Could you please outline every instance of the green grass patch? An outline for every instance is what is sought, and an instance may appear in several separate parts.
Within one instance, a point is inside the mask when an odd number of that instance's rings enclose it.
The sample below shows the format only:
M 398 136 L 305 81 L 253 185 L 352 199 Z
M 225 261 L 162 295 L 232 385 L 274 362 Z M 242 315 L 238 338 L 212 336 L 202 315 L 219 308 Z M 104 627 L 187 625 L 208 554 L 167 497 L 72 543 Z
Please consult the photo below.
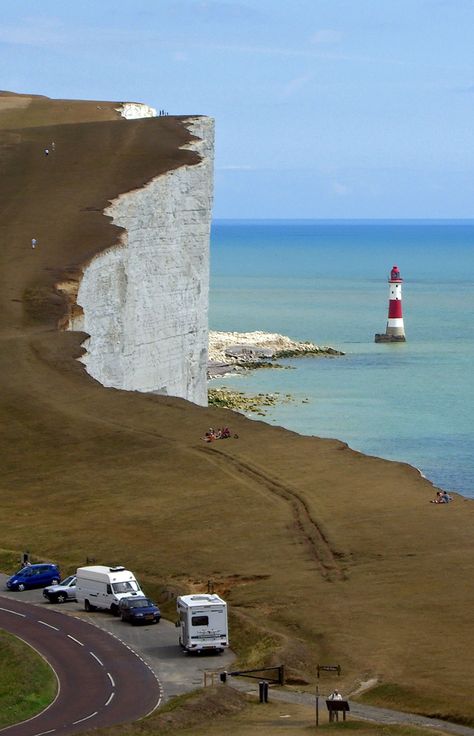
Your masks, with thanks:
M 232 649 L 238 653 L 238 658 L 235 664 L 235 669 L 241 668 L 246 668 L 251 669 L 259 667 L 268 666 L 271 661 L 281 642 L 275 637 L 259 627 L 254 625 L 244 618 L 233 613 L 231 608 L 229 615 L 229 622 L 231 634 L 231 643 Z
M 40 712 L 50 704 L 56 695 L 57 685 L 57 680 L 52 670 L 42 657 L 22 641 L 5 632 L 0 631 L 0 728 L 29 718 Z
M 10 570 L 11 574 L 16 571 L 21 567 L 21 555 L 18 551 L 14 551 L 10 550 L 0 549 L 0 570 L 8 574 Z
M 359 697 L 359 701 L 377 705 L 383 707 L 392 708 L 396 708 L 409 711 L 416 709 L 416 706 L 420 704 L 420 695 L 407 688 L 394 683 L 381 683 Z

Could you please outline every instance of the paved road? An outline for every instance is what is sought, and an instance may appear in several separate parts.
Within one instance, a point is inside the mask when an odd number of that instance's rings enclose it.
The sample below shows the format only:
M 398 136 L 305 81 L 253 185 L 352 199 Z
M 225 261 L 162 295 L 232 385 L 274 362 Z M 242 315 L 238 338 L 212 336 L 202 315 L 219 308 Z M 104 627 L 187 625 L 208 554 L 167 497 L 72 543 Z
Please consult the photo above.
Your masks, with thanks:
M 62 615 L 56 611 L 44 609 L 30 603 L 20 602 L 11 597 L 0 596 L 0 627 L 24 640 L 44 656 L 55 672 L 59 682 L 58 694 L 55 701 L 44 711 L 30 720 L 8 727 L 1 732 L 5 736 L 34 736 L 38 734 L 51 733 L 60 736 L 77 733 L 87 728 L 109 726 L 128 721 L 134 721 L 152 711 L 159 703 L 162 695 L 160 685 L 155 675 L 139 656 L 113 637 L 105 636 L 95 627 L 74 617 Z
M 80 618 L 113 635 L 143 657 L 161 683 L 163 691 L 163 702 L 175 696 L 195 689 L 203 685 L 205 672 L 231 670 L 235 655 L 229 650 L 220 655 L 206 654 L 197 656 L 185 654 L 178 644 L 178 634 L 173 624 L 163 619 L 158 625 L 132 626 L 104 611 L 85 613 L 75 601 L 62 604 L 51 604 L 44 599 L 41 589 L 21 592 L 10 592 L 5 589 L 6 575 L 0 574 L 0 593 L 7 598 L 34 603 L 43 610 L 53 610 Z

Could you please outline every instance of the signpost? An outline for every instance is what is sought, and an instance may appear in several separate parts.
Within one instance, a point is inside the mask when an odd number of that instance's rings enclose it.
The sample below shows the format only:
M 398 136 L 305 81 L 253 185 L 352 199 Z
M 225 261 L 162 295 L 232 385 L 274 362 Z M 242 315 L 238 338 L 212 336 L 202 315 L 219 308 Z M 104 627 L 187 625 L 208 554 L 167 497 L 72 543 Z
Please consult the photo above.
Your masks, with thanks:
M 341 672 L 341 666 L 339 665 L 319 665 L 318 663 L 317 668 L 317 677 L 319 680 L 320 676 L 320 671 L 326 671 L 337 672 L 338 676 L 340 676 Z

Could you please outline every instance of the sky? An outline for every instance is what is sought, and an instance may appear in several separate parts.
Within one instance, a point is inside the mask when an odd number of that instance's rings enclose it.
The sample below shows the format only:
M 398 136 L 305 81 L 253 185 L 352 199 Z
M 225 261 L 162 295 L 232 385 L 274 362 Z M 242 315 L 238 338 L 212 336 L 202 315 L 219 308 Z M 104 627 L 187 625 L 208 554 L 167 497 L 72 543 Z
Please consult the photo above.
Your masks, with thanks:
M 65 98 L 140 101 L 173 114 L 206 114 L 216 120 L 215 185 L 214 218 L 473 218 L 474 193 L 474 0 L 76 0 L 0 0 L 0 89 Z

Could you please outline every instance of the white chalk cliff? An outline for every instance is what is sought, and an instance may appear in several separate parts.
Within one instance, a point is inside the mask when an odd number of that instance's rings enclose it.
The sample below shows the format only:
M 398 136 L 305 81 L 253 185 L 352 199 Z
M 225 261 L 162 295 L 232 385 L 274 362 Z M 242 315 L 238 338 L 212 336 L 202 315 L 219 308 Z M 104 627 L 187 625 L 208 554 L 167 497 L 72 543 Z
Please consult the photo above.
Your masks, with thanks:
M 122 194 L 104 211 L 113 218 L 113 223 L 125 229 L 121 244 L 96 256 L 84 270 L 76 301 L 84 313 L 71 319 L 70 329 L 85 331 L 89 336 L 84 343 L 86 352 L 81 358 L 89 374 L 105 386 L 181 397 L 201 405 L 207 405 L 208 301 L 209 279 L 209 243 L 213 186 L 213 120 L 204 116 L 186 120 L 187 127 L 196 138 L 188 146 L 202 157 L 198 164 L 183 166 L 158 176 L 141 189 Z
M 142 103 L 136 103 L 126 102 L 121 105 L 117 110 L 121 116 L 127 119 L 134 119 L 152 117 L 157 117 L 156 109 Z

